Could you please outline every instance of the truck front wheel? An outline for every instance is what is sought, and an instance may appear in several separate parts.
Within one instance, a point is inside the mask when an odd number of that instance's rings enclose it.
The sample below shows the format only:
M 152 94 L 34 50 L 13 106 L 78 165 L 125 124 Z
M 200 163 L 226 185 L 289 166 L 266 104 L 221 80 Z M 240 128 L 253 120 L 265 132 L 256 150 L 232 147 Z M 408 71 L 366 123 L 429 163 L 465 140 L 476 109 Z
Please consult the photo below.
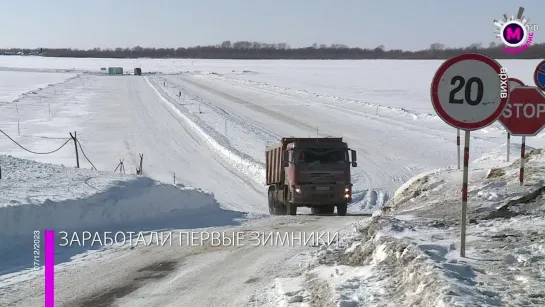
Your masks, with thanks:
M 345 216 L 347 213 L 347 203 L 345 203 L 337 205 L 337 214 L 340 216 Z

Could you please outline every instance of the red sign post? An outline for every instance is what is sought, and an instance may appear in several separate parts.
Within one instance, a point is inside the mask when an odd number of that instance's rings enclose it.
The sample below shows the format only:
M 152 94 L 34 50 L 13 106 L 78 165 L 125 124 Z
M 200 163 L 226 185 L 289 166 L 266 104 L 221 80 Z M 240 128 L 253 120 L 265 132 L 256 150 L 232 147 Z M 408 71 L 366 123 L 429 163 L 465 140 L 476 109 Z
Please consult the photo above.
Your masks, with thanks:
M 514 136 L 522 136 L 521 155 L 521 163 L 519 179 L 522 186 L 523 185 L 524 171 L 525 138 L 528 136 L 536 136 L 545 126 L 545 95 L 537 87 L 521 86 L 513 89 L 510 93 L 509 98 L 509 102 L 499 119 L 500 123 L 504 126 L 509 133 Z
M 525 86 L 525 84 L 520 80 L 516 78 L 509 77 L 508 79 L 509 83 L 509 89 L 511 92 L 514 88 L 522 86 Z M 510 137 L 511 135 L 509 131 L 507 134 L 507 157 L 506 161 L 507 160 L 508 163 L 510 160 Z

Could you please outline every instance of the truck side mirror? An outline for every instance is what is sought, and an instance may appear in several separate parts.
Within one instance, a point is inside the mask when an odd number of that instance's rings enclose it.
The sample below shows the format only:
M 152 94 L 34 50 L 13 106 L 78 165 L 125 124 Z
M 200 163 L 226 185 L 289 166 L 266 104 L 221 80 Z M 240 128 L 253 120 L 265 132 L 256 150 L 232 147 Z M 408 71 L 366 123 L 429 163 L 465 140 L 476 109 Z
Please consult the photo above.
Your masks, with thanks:
M 283 166 L 285 167 L 289 167 L 289 162 L 290 164 L 289 157 L 289 151 L 285 150 L 287 151 L 283 151 Z
M 351 155 L 352 167 L 357 167 L 357 157 L 356 152 L 355 150 L 351 150 Z

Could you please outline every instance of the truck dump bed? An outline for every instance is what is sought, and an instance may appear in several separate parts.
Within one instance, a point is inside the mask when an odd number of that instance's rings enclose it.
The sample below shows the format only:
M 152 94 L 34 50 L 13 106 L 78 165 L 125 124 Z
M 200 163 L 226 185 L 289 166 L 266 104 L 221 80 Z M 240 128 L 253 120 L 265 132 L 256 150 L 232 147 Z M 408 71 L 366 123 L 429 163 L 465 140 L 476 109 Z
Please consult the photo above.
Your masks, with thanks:
M 274 145 L 266 147 L 266 185 L 272 185 L 270 184 L 280 183 L 284 181 L 284 170 L 282 158 L 282 152 L 285 147 L 285 143 L 279 143 Z
M 266 158 L 266 185 L 269 185 L 283 182 L 285 178 L 285 170 L 283 164 L 283 152 L 286 148 L 287 144 L 295 142 L 342 142 L 342 138 L 305 138 L 285 137 L 281 139 L 281 142 L 267 147 L 265 152 Z

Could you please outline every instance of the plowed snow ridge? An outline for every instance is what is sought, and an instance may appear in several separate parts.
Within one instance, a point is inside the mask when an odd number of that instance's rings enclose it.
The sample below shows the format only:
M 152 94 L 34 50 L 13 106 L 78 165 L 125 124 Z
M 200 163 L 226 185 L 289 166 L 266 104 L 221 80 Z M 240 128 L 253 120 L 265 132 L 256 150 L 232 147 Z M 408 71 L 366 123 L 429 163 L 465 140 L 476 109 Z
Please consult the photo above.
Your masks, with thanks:
M 238 156 L 233 149 L 229 149 L 223 146 L 215 139 L 208 134 L 199 126 L 190 119 L 164 97 L 150 81 L 148 77 L 145 77 L 148 84 L 155 92 L 162 101 L 174 112 L 187 123 L 189 127 L 197 133 L 210 145 L 211 149 L 218 153 L 226 160 L 243 173 L 246 174 L 257 183 L 265 187 L 265 170 L 264 165 L 249 161 Z

